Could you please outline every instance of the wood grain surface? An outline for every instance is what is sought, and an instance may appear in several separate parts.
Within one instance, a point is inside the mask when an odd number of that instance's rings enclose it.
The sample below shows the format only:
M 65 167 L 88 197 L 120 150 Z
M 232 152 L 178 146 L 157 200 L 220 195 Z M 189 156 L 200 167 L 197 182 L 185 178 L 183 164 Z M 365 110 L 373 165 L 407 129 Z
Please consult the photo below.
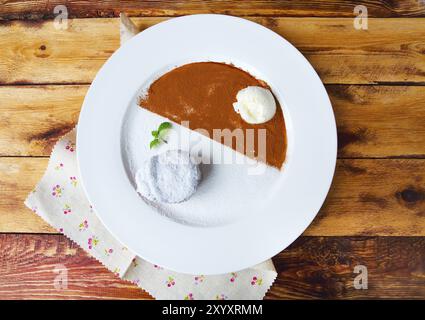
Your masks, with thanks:
M 423 299 L 425 295 L 425 237 L 356 237 L 352 238 L 328 237 L 301 237 L 286 250 L 277 255 L 273 260 L 279 274 L 274 285 L 265 298 L 280 299 L 371 299 L 375 298 L 384 299 Z M 358 275 L 353 272 L 355 265 L 363 265 L 367 267 L 368 273 L 368 290 L 356 290 L 353 286 L 353 278 Z
M 61 235 L 26 235 L 0 234 L 0 298 L 5 299 L 100 299 L 142 299 L 151 298 L 148 294 L 137 287 L 126 281 L 122 281 L 77 245 Z M 65 266 L 68 272 L 68 290 L 55 290 L 54 281 L 58 274 L 54 270 L 58 264 L 61 269 Z
M 124 11 L 132 16 L 177 16 L 189 14 L 208 13 L 214 13 L 245 16 L 259 15 L 268 16 L 307 16 L 330 17 L 352 17 L 354 6 L 363 5 L 367 7 L 370 17 L 400 17 L 425 16 L 425 6 L 421 4 L 419 0 L 403 0 L 399 1 L 377 0 L 296 0 L 192 0 L 188 1 L 146 0 L 141 1 L 101 0 L 69 0 L 65 2 L 60 0 L 14 0 L 4 2 L 0 8 L 0 19 L 45 19 L 54 17 L 54 7 L 65 3 L 70 17 L 84 18 L 91 17 L 109 17 L 118 16 L 120 11 Z
M 325 83 L 350 84 L 425 83 L 425 19 L 420 18 L 380 19 L 369 19 L 369 30 L 356 30 L 353 26 L 353 19 L 345 18 L 250 18 L 253 20 L 279 33 L 297 47 L 313 65 Z M 107 59 L 119 46 L 118 19 L 108 19 L 79 19 L 69 20 L 67 30 L 55 29 L 52 20 L 3 22 L 0 26 L 0 84 L 27 84 L 90 83 L 99 69 Z M 142 29 L 164 20 L 166 18 L 149 18 L 134 19 Z
M 425 295 L 425 239 L 416 237 L 358 237 L 354 238 L 328 237 L 301 237 L 286 250 L 280 253 L 273 259 L 278 273 L 276 283 L 267 294 L 266 299 L 316 299 L 320 298 L 335 299 L 389 298 L 420 299 Z M 2 234 L 0 238 L 0 251 L 2 255 L 0 262 L 0 297 L 8 299 L 134 299 L 150 299 L 149 295 L 133 285 L 119 279 L 81 249 L 63 236 L 59 235 L 24 235 Z M 368 290 L 356 290 L 353 286 L 353 281 L 357 274 L 353 272 L 356 265 L 365 265 L 368 270 Z M 57 275 L 54 270 L 58 263 L 68 269 L 68 288 L 59 290 L 54 287 L 54 280 Z
M 369 86 L 347 85 L 327 85 L 326 88 L 330 96 L 335 113 L 338 130 L 339 151 L 338 156 L 342 158 L 365 158 L 406 157 L 425 158 L 425 86 Z M 59 137 L 73 128 L 77 122 L 80 109 L 88 87 L 87 85 L 79 85 L 31 86 L 0 86 L 0 152 L 0 156 L 49 156 L 53 145 Z
M 345 159 L 338 161 L 335 176 L 331 190 L 325 203 L 312 225 L 306 230 L 305 235 L 316 236 L 347 236 L 360 235 L 425 236 L 425 159 Z M 23 205 L 23 201 L 41 177 L 47 165 L 48 158 L 21 158 L 7 157 L 0 159 L 0 187 L 2 194 L 0 201 L 0 232 L 29 232 L 33 233 L 56 232 Z

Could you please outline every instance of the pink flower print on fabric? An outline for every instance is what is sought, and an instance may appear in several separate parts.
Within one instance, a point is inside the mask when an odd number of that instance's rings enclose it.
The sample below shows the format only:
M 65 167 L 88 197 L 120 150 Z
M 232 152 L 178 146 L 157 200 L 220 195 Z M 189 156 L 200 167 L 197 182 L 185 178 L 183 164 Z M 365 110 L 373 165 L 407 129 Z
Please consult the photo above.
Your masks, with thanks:
M 227 296 L 223 294 L 220 294 L 215 296 L 215 300 L 227 300 L 228 298 Z
M 120 270 L 121 269 L 117 267 L 117 269 L 116 267 L 113 271 L 114 275 L 119 277 Z
M 111 248 L 107 249 L 105 249 L 105 254 L 106 256 L 110 256 L 113 252 L 113 249 Z
M 166 282 L 168 288 L 169 288 L 175 285 L 175 279 L 173 277 L 169 276 Z
M 89 225 L 88 226 L 88 222 L 89 221 L 85 220 L 79 224 L 79 231 L 83 231 L 88 229 Z
M 65 149 L 70 152 L 74 152 L 75 150 L 75 143 L 69 140 L 68 139 L 67 145 L 66 143 Z
M 88 248 L 91 249 L 96 246 L 98 245 L 99 241 L 99 239 L 95 236 L 93 236 L 88 239 Z
M 230 282 L 234 283 L 237 277 L 237 273 L 236 272 L 232 272 L 231 275 Z
M 70 182 L 72 186 L 76 187 L 77 185 L 77 180 L 75 176 L 72 176 L 68 179 L 70 179 Z
M 64 164 L 63 163 L 59 163 L 56 167 L 55 165 L 55 170 L 59 170 L 63 168 L 64 166 Z
M 200 276 L 196 276 L 194 277 L 195 285 L 197 285 L 203 282 L 204 282 L 205 278 L 205 276 L 203 275 L 198 275 Z
M 71 205 L 65 204 L 63 208 L 63 214 L 66 215 L 72 212 L 72 210 L 70 206 Z
M 194 300 L 193 294 L 192 293 L 188 293 L 184 298 L 184 300 Z
M 52 196 L 57 197 L 61 197 L 63 193 L 63 191 L 64 189 L 59 186 L 61 185 L 55 185 L 54 187 L 53 185 L 52 192 Z
M 159 266 L 155 264 L 154 263 L 154 268 L 158 270 L 163 270 L 163 267 Z
M 251 285 L 254 285 L 252 286 L 256 285 L 260 286 L 261 285 L 263 280 L 262 279 L 257 277 L 258 276 L 254 276 L 251 281 Z

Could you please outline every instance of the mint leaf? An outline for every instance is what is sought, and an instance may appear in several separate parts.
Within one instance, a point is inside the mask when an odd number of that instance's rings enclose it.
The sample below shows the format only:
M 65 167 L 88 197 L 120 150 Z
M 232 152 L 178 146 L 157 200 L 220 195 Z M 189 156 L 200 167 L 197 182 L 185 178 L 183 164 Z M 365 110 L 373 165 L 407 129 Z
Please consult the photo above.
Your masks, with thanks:
M 150 144 L 150 149 L 151 149 L 159 145 L 160 144 L 160 140 L 159 139 L 155 139 L 151 141 Z
M 160 124 L 157 130 L 155 130 L 151 131 L 151 135 L 155 138 L 150 142 L 150 149 L 151 149 L 159 145 L 161 142 L 168 143 L 163 137 L 165 132 L 172 127 L 172 124 L 169 122 L 164 122 Z
M 162 122 L 164 123 L 161 123 L 157 131 L 160 133 L 160 132 L 164 130 L 169 129 L 172 127 L 171 123 L 167 122 Z

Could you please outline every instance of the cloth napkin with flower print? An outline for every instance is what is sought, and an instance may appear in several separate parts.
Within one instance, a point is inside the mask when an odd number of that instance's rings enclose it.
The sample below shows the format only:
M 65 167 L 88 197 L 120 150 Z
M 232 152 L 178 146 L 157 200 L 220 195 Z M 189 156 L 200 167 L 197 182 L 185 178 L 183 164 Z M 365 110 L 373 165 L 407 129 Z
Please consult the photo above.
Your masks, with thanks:
M 76 147 L 75 142 L 76 128 L 59 140 L 53 149 L 46 172 L 41 180 L 25 201 L 26 205 L 48 223 L 83 248 L 112 272 L 121 278 L 130 281 L 148 292 L 157 299 L 183 299 L 187 300 L 200 299 L 262 299 L 274 281 L 277 275 L 273 263 L 269 260 L 259 265 L 237 272 L 226 274 L 209 276 L 180 274 L 150 263 L 137 256 L 128 249 L 111 235 L 98 219 L 94 210 L 88 201 L 81 186 L 76 156 Z M 137 28 L 125 15 L 121 15 L 121 23 L 120 27 L 121 43 L 137 33 Z

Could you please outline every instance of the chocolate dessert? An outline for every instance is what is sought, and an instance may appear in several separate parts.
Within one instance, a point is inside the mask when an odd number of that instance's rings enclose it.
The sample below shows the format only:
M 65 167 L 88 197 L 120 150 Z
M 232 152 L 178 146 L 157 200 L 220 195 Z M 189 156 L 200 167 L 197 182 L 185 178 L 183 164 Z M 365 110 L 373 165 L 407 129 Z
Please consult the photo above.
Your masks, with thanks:
M 247 123 L 233 108 L 238 92 L 244 88 L 252 86 L 264 88 L 271 91 L 267 84 L 244 71 L 231 65 L 212 62 L 199 62 L 184 65 L 174 69 L 163 75 L 151 84 L 146 94 L 140 101 L 140 106 L 150 111 L 172 120 L 179 124 L 184 121 L 189 121 L 189 128 L 193 130 L 201 128 L 208 131 L 210 137 L 214 138 L 213 129 L 228 129 L 232 131 L 236 129 L 242 129 L 245 133 L 247 129 L 254 129 L 254 151 L 243 148 L 246 155 L 254 158 L 258 156 L 258 139 L 257 130 L 266 129 L 266 159 L 262 159 L 269 165 L 280 169 L 285 159 L 287 143 L 285 125 L 282 110 L 276 98 L 276 112 L 271 120 L 264 123 L 256 124 Z M 230 147 L 236 150 L 240 150 L 233 139 Z

